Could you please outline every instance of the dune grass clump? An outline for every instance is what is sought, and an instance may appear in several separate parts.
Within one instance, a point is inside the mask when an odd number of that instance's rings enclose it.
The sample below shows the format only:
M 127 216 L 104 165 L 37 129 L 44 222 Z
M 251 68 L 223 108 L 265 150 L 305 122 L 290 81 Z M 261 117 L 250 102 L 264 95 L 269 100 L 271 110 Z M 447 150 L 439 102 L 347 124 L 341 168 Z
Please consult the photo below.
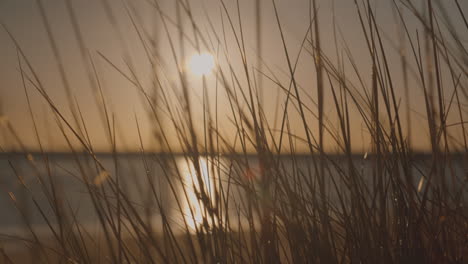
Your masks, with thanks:
M 6 263 L 34 262 L 83 263 L 466 263 L 468 256 L 467 164 L 468 160 L 466 121 L 468 90 L 467 12 L 459 0 L 452 1 L 458 13 L 445 15 L 443 1 L 426 0 L 422 9 L 409 0 L 391 0 L 399 38 L 393 41 L 379 24 L 373 1 L 354 1 L 354 13 L 359 22 L 356 35 L 366 45 L 359 54 L 354 55 L 334 24 L 334 43 L 324 43 L 319 1 L 309 0 L 309 17 L 298 54 L 292 54 L 276 0 L 269 2 L 277 32 L 261 32 L 262 1 L 256 1 L 255 40 L 248 40 L 257 44 L 255 54 L 246 51 L 245 26 L 238 1 L 234 9 L 225 1 L 219 0 L 221 31 L 211 21 L 205 29 L 195 17 L 191 1 L 175 0 L 176 16 L 169 16 L 158 0 L 146 2 L 157 19 L 160 31 L 157 37 L 146 31 L 130 0 L 122 2 L 151 71 L 150 82 L 141 79 L 128 49 L 123 48 L 123 64 L 115 61 L 103 51 L 90 51 L 72 0 L 65 3 L 89 86 L 93 91 L 104 134 L 110 146 L 106 154 L 96 151 L 83 108 L 74 95 L 64 60 L 41 0 L 37 2 L 65 94 L 67 110 L 57 104 L 18 41 L 6 25 L 1 26 L 17 49 L 19 73 L 28 105 L 32 129 L 37 145 L 36 151 L 22 143 L 21 135 L 6 117 L 0 114 L 1 128 L 18 147 L 14 152 L 1 144 L 2 156 L 19 187 L 13 191 L 6 178 L 0 189 L 18 211 L 24 225 L 22 235 L 0 235 L 0 245 L 14 241 L 17 248 L 0 247 L 0 260 Z M 102 73 L 104 67 L 118 74 L 140 97 L 147 114 L 144 118 L 136 114 L 131 124 L 139 143 L 136 152 L 122 154 L 118 146 L 124 141 L 113 108 L 109 105 Z M 30 100 L 32 93 L 38 94 L 48 107 L 58 129 L 56 135 L 66 141 L 69 164 L 45 147 L 34 107 Z M 194 95 L 194 86 L 182 64 L 186 46 L 198 52 L 206 50 L 225 63 L 216 65 L 211 77 L 201 76 L 201 94 Z M 283 78 L 261 59 L 268 54 L 263 50 L 261 34 L 276 34 L 280 41 L 272 44 L 284 51 Z M 305 83 L 295 77 L 303 59 L 313 62 L 312 78 Z M 125 39 L 108 0 L 102 0 L 107 18 L 120 39 Z M 264 100 L 272 89 L 279 91 L 274 119 Z M 416 132 L 427 138 L 428 149 L 423 153 L 416 151 L 412 142 Z M 70 177 L 83 200 L 73 200 L 63 184 Z M 92 224 L 82 222 L 78 208 L 85 202 L 94 220 Z M 415 128 L 411 113 L 414 106 L 423 109 L 423 125 Z M 162 52 L 172 58 L 175 70 L 163 64 Z M 356 152 L 356 138 L 370 146 L 361 153 Z M 31 220 L 34 213 L 39 217 L 43 227 L 40 232 Z M 409 97 L 413 88 L 422 93 L 420 102 Z M 176 72 L 176 81 L 167 81 L 165 75 L 171 71 Z M 151 132 L 151 146 L 143 137 L 149 125 Z M 158 41 L 169 42 L 168 49 L 161 52 Z M 367 64 L 358 63 L 356 56 L 365 57 Z M 459 20 L 461 27 L 454 27 L 451 20 Z M 222 106 L 217 94 L 226 96 Z M 337 51 L 328 55 L 330 44 Z M 355 131 L 356 124 L 362 124 L 362 131 Z M 414 30 L 411 23 L 418 23 L 420 29 Z M 65 178 L 58 177 L 58 170 L 62 171 Z

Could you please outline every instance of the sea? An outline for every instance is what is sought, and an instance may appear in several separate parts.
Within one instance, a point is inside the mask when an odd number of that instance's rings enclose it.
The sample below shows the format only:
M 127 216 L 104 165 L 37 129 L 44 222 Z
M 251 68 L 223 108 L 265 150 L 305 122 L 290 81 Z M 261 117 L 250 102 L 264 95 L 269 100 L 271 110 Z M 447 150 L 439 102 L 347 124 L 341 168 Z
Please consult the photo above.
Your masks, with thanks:
M 154 221 L 156 228 L 161 221 L 162 210 L 175 225 L 184 229 L 183 220 L 191 227 L 198 224 L 205 210 L 200 203 L 200 191 L 202 187 L 211 199 L 225 199 L 229 197 L 225 210 L 237 218 L 245 213 L 241 207 L 247 203 L 249 198 L 245 191 L 246 186 L 259 186 L 269 181 L 281 180 L 280 184 L 291 184 L 291 190 L 307 190 L 307 185 L 314 181 L 315 170 L 314 163 L 326 162 L 325 178 L 328 196 L 332 203 L 337 201 L 337 193 L 345 194 L 347 191 L 345 175 L 350 173 L 350 166 L 359 175 L 364 186 L 368 186 L 367 191 L 371 192 L 376 182 L 376 159 L 370 154 L 355 154 L 350 158 L 340 155 L 328 155 L 323 160 L 311 155 L 290 155 L 274 156 L 275 168 L 264 168 L 256 155 L 221 155 L 199 156 L 199 166 L 202 176 L 198 177 L 192 160 L 187 155 L 150 153 L 103 153 L 92 156 L 87 154 L 65 153 L 2 153 L 0 157 L 0 242 L 28 234 L 30 227 L 38 233 L 50 233 L 50 226 L 55 227 L 58 219 L 51 203 L 68 211 L 68 218 L 89 230 L 99 232 L 100 227 L 95 204 L 89 192 L 91 188 L 97 195 L 93 197 L 107 210 L 115 207 L 118 196 L 125 195 L 125 203 L 131 204 L 145 220 Z M 443 165 L 450 192 L 454 195 L 460 195 L 465 203 L 468 199 L 468 166 L 467 157 L 461 154 L 453 154 L 445 158 L 445 162 L 438 161 L 428 154 L 413 154 L 411 158 L 411 180 L 418 193 L 423 193 L 428 183 L 428 173 L 436 164 Z M 260 179 L 261 175 L 267 175 L 272 169 L 282 171 L 283 178 Z M 402 172 L 401 164 L 396 164 L 394 168 L 388 168 L 390 162 L 382 169 L 388 173 Z M 121 191 L 117 193 L 112 191 L 112 187 L 118 185 Z M 216 196 L 216 193 L 224 193 L 223 197 Z M 262 199 L 261 187 L 258 196 Z

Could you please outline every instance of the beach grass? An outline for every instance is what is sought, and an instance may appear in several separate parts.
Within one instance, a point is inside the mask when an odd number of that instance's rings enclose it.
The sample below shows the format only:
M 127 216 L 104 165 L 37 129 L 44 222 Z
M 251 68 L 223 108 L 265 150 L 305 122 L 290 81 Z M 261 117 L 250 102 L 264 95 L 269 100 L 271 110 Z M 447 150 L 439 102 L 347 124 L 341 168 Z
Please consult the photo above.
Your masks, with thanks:
M 159 71 L 152 71 L 150 89 L 139 78 L 129 50 L 123 49 L 124 68 L 100 51 L 89 51 L 72 0 L 66 0 L 65 5 L 85 68 L 88 84 L 94 91 L 113 167 L 106 166 L 93 145 L 82 107 L 74 96 L 64 62 L 42 2 L 37 2 L 67 101 L 67 113 L 53 100 L 20 44 L 5 24 L 1 25 L 17 49 L 19 69 L 37 148 L 33 153 L 7 118 L 2 119 L 2 128 L 18 146 L 33 174 L 35 186 L 47 200 L 47 208 L 37 200 L 37 196 L 14 161 L 8 164 L 29 200 L 30 207 L 23 206 L 16 194 L 3 185 L 1 191 L 7 194 L 23 219 L 25 235 L 21 237 L 2 235 L 0 241 L 17 242 L 21 250 L 0 249 L 0 262 L 5 263 L 389 263 L 465 263 L 468 259 L 468 240 L 467 177 L 468 151 L 466 124 L 468 86 L 467 17 L 460 0 L 454 0 L 458 13 L 450 14 L 462 23 L 459 31 L 444 18 L 440 1 L 426 0 L 422 9 L 408 0 L 393 0 L 393 10 L 399 37 L 393 51 L 377 20 L 372 1 L 354 1 L 354 12 L 359 21 L 358 36 L 367 45 L 362 49 L 371 67 L 361 68 L 351 51 L 335 32 L 335 43 L 323 43 L 322 18 L 317 1 L 309 0 L 309 19 L 299 55 L 291 54 L 277 1 L 270 1 L 277 32 L 261 32 L 262 1 L 257 0 L 255 26 L 258 57 L 268 56 L 262 49 L 261 34 L 278 34 L 285 61 L 283 67 L 288 82 L 282 82 L 269 70 L 269 66 L 246 51 L 243 18 L 238 3 L 234 9 L 224 1 L 219 1 L 223 32 L 211 31 L 216 40 L 209 38 L 192 15 L 191 1 L 176 0 L 176 17 L 165 14 L 158 1 L 148 1 L 158 20 L 160 33 L 170 44 L 170 53 L 177 66 L 178 103 L 170 99 L 173 87 L 163 81 Z M 132 124 L 140 143 L 135 149 L 146 175 L 139 175 L 143 182 L 132 182 L 133 176 L 121 173 L 119 126 L 107 99 L 97 62 L 114 71 L 139 93 L 149 119 L 156 151 L 144 142 L 142 118 L 136 114 Z M 75 214 L 54 172 L 49 152 L 39 131 L 34 107 L 29 98 L 31 93 L 38 93 L 50 109 L 59 131 L 58 136 L 65 140 L 76 171 L 70 173 L 83 185 L 96 217 L 97 231 L 88 229 Z M 207 49 L 218 56 L 227 58 L 228 66 L 215 68 L 214 73 L 216 93 L 226 94 L 228 116 L 218 116 L 218 97 L 206 91 L 213 87 L 202 77 L 201 110 L 193 105 L 193 88 L 186 71 L 180 70 L 185 44 L 196 50 Z M 122 1 L 152 68 L 162 67 L 157 44 L 142 28 L 130 1 Z M 413 101 L 409 99 L 410 89 L 420 89 L 425 128 L 415 129 L 410 116 Z M 264 103 L 270 85 L 280 91 L 274 125 L 270 120 Z M 312 78 L 306 85 L 295 78 L 299 58 L 313 61 Z M 351 129 L 360 122 L 366 131 L 365 141 L 370 142 L 368 151 L 357 153 L 353 141 L 362 136 Z M 145 186 L 145 202 L 136 204 L 126 189 L 137 184 Z M 421 154 L 413 148 L 411 139 L 423 130 L 429 147 Z M 47 229 L 47 235 L 37 232 L 30 220 L 30 210 L 38 211 Z M 117 25 L 109 0 L 102 0 L 108 19 L 121 39 L 125 37 Z M 413 31 L 408 24 L 410 19 L 418 21 L 423 31 Z M 171 198 L 171 208 L 161 192 L 159 181 L 165 181 L 165 194 Z M 240 65 L 229 67 L 230 56 L 240 56 Z M 326 54 L 323 45 L 336 45 L 336 54 Z M 223 121 L 231 124 L 231 133 L 223 133 Z M 234 40 L 227 48 L 226 34 L 232 35 Z M 0 146 L 7 160 L 12 151 Z M 160 169 L 156 174 L 149 164 L 157 164 Z M 153 211 L 158 211 L 160 220 L 154 222 Z M 179 34 L 171 34 L 173 26 Z M 333 144 L 333 152 L 326 148 Z

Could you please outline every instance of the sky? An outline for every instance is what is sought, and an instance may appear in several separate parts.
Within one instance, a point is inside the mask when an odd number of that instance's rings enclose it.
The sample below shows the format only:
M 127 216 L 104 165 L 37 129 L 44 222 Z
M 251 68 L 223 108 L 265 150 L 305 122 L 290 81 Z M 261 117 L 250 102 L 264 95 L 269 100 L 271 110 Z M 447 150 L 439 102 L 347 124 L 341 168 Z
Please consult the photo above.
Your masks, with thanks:
M 145 91 L 151 91 L 154 73 L 158 72 L 170 106 L 183 111 L 179 105 L 182 92 L 178 71 L 186 72 L 195 127 L 202 135 L 204 90 L 209 101 L 210 114 L 217 117 L 219 129 L 225 137 L 234 142 L 236 137 L 233 127 L 233 118 L 226 93 L 213 73 L 202 78 L 193 74 L 186 68 L 187 60 L 198 50 L 190 44 L 198 41 L 187 14 L 181 15 L 186 37 L 181 43 L 178 30 L 172 23 L 177 21 L 176 0 L 42 0 L 0 0 L 0 20 L 4 27 L 0 29 L 0 114 L 3 125 L 0 129 L 0 146 L 6 150 L 19 150 L 21 144 L 28 149 L 37 150 L 39 146 L 31 116 L 21 74 L 19 60 L 27 78 L 33 74 L 27 67 L 25 58 L 18 59 L 18 50 L 10 36 L 16 41 L 41 82 L 48 95 L 67 120 L 74 120 L 69 105 L 78 104 L 92 144 L 97 151 L 109 151 L 111 147 L 107 126 L 99 111 L 104 103 L 116 124 L 114 129 L 118 132 L 118 149 L 122 151 L 137 151 L 141 148 L 138 127 L 145 146 L 149 149 L 157 148 L 154 143 L 154 121 L 150 116 L 141 92 L 115 68 L 130 76 L 129 64 Z M 285 93 L 269 79 L 274 76 L 287 88 L 291 79 L 272 0 L 261 0 L 261 53 L 257 47 L 255 1 L 247 0 L 188 0 L 191 14 L 207 45 L 201 44 L 199 50 L 213 54 L 219 67 L 228 72 L 229 67 L 240 76 L 243 77 L 242 57 L 239 52 L 234 34 L 229 24 L 229 17 L 233 22 L 236 34 L 240 34 L 239 17 L 245 44 L 246 59 L 250 71 L 256 72 L 262 83 L 264 109 L 267 121 L 273 130 L 279 127 L 278 115 L 284 108 Z M 369 84 L 371 65 L 355 4 L 353 0 L 317 0 L 323 52 L 336 61 L 336 49 L 343 55 L 345 45 L 349 48 L 358 67 L 366 78 L 363 83 Z M 295 59 L 300 52 L 295 78 L 303 90 L 305 103 L 313 108 L 316 97 L 315 70 L 312 56 L 300 48 L 309 26 L 309 0 L 275 0 L 289 55 Z M 26 89 L 43 148 L 53 151 L 68 151 L 67 143 L 61 134 L 56 118 L 42 95 L 26 79 Z M 385 46 L 389 56 L 389 64 L 396 79 L 401 80 L 401 70 L 397 51 L 399 22 L 390 0 L 373 0 L 372 3 L 380 29 L 384 32 Z M 399 81 L 396 85 L 398 99 L 410 102 L 413 132 L 411 139 L 416 149 L 429 149 L 427 125 L 423 105 L 423 93 L 415 78 L 410 78 L 409 98 L 405 97 Z M 367 129 L 356 109 L 352 109 L 353 150 L 366 152 L 370 147 Z M 462 45 L 467 46 L 466 29 L 453 1 L 441 1 L 455 28 L 464 37 Z M 290 106 L 290 119 L 292 131 L 300 137 L 304 136 L 300 118 L 295 109 Z M 70 3 L 81 31 L 85 50 L 80 49 L 66 2 Z M 103 102 L 87 76 L 92 75 L 90 60 L 94 64 L 104 96 Z M 325 89 L 325 111 L 330 117 L 330 122 L 336 126 L 331 93 Z M 422 26 L 406 11 L 405 16 L 410 32 L 423 32 Z M 174 145 L 178 141 L 175 130 L 166 117 L 163 125 Z M 41 12 L 41 5 L 55 43 L 56 53 L 60 55 L 60 62 L 56 59 Z M 259 55 L 264 66 L 260 69 L 269 77 L 261 77 L 256 70 Z M 350 82 L 359 85 L 359 80 L 353 75 L 351 66 L 347 64 Z M 69 98 L 60 71 L 59 64 L 63 66 L 65 78 L 70 90 Z M 337 148 L 328 135 L 327 150 L 333 151 Z M 157 48 L 157 54 L 148 54 L 146 49 L 154 44 Z M 11 124 L 21 143 L 17 142 L 5 120 Z M 311 124 L 318 123 L 311 113 L 306 115 Z M 468 11 L 468 1 L 459 1 L 463 10 Z M 246 78 L 239 78 L 241 87 L 247 86 Z M 166 20 L 161 19 L 156 4 L 160 7 Z M 454 138 L 460 138 L 460 132 L 453 128 Z M 338 36 L 338 48 L 335 44 L 334 25 Z M 411 1 L 417 6 L 424 6 L 422 1 Z M 467 79 L 465 75 L 460 81 L 466 84 Z M 72 144 L 79 145 L 72 135 Z M 311 128 L 313 133 L 317 133 L 316 126 Z M 174 60 L 172 45 L 177 56 Z M 144 46 L 140 40 L 143 34 Z M 304 148 L 299 141 L 298 148 Z

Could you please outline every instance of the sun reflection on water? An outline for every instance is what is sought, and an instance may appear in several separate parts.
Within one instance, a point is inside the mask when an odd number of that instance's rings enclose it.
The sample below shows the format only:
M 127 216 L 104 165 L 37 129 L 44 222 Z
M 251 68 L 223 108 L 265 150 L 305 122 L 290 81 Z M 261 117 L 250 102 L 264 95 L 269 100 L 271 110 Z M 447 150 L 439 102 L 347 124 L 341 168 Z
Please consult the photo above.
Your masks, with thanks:
M 215 183 L 216 181 L 215 172 L 210 167 L 208 160 L 202 156 L 197 163 L 199 163 L 200 177 L 198 177 L 197 170 L 195 167 L 193 162 L 188 160 L 180 160 L 179 164 L 179 169 L 182 179 L 181 195 L 183 196 L 182 201 L 182 209 L 186 224 L 193 231 L 197 230 L 204 226 L 207 227 L 212 227 L 217 218 L 209 213 L 210 207 L 214 206 Z

